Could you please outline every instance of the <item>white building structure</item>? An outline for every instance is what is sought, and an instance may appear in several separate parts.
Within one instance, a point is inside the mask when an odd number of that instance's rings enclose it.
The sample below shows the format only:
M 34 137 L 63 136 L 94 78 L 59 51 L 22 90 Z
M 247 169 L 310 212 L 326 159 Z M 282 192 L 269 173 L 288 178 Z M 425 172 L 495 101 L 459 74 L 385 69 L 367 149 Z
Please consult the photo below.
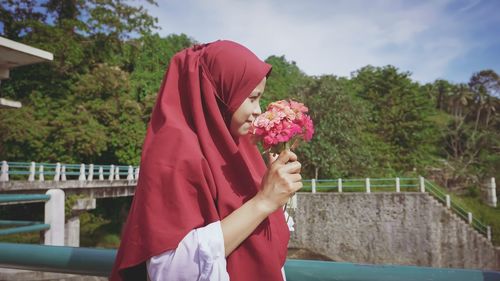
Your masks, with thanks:
M 53 54 L 49 52 L 7 39 L 8 38 L 0 37 L 0 81 L 10 77 L 10 69 L 21 66 L 44 62 L 53 60 Z M 9 100 L 1 97 L 1 91 L 0 94 L 0 108 L 21 108 L 21 102 Z

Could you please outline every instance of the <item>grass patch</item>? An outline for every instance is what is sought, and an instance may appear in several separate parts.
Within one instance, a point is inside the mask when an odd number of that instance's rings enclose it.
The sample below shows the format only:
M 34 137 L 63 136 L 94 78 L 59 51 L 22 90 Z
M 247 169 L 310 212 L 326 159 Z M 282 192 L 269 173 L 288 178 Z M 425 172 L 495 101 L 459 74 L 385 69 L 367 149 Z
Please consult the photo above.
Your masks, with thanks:
M 43 235 L 40 234 L 40 232 L 32 232 L 28 233 L 23 233 L 4 235 L 0 236 L 0 242 L 9 243 L 14 243 L 33 244 L 38 244 L 42 243 L 43 245 Z
M 450 194 L 451 200 L 455 202 L 467 211 L 472 212 L 473 216 L 484 224 L 491 226 L 492 243 L 498 247 L 500 244 L 500 208 L 494 208 L 487 205 L 483 203 L 479 197 L 473 197 L 462 195 Z

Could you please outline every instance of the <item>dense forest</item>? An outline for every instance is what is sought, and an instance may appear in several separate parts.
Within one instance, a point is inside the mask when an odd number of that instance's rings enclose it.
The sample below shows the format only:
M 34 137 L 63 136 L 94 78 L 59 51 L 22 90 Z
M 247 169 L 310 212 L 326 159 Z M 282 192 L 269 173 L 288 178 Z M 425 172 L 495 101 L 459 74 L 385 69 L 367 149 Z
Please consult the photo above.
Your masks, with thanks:
M 0 92 L 2 97 L 22 101 L 22 109 L 0 111 L 0 160 L 15 161 L 116 164 L 139 164 L 142 143 L 155 98 L 170 59 L 176 52 L 198 42 L 186 34 L 174 34 L 164 37 L 158 35 L 157 21 L 143 9 L 118 0 L 1 0 L 0 21 L 4 24 L 1 36 L 54 53 L 54 61 L 13 69 L 9 80 L 2 81 Z M 281 55 L 266 57 L 267 62 L 274 66 L 267 84 L 262 106 L 273 100 L 291 98 L 304 102 L 309 108 L 316 127 L 316 133 L 311 143 L 300 147 L 298 153 L 304 167 L 303 178 L 378 177 L 420 174 L 434 179 L 443 186 L 464 193 L 477 194 L 479 187 L 487 178 L 500 175 L 500 77 L 494 70 L 484 69 L 471 74 L 470 80 L 459 83 L 438 79 L 432 83 L 422 84 L 412 79 L 411 73 L 393 66 L 366 66 L 353 72 L 349 78 L 332 75 L 307 76 L 297 64 Z
M 139 164 L 141 146 L 155 97 L 170 59 L 176 52 L 197 42 L 184 34 L 159 37 L 155 19 L 144 10 L 115 0 L 79 0 L 20 1 L 2 0 L 0 19 L 4 24 L 2 36 L 52 52 L 55 57 L 53 62 L 17 68 L 12 71 L 10 80 L 3 81 L 0 88 L 2 96 L 22 101 L 24 106 L 19 110 L 5 110 L 0 112 L 0 128 L 2 139 L 0 146 L 0 158 L 12 161 L 41 161 L 46 162 Z M 500 174 L 500 127 L 499 116 L 500 78 L 494 70 L 483 70 L 472 74 L 469 82 L 457 84 L 442 80 L 423 85 L 412 80 L 410 73 L 389 65 L 382 67 L 367 66 L 353 72 L 350 78 L 331 75 L 317 77 L 307 76 L 293 61 L 289 61 L 283 56 L 271 56 L 265 60 L 274 67 L 265 92 L 263 108 L 269 101 L 291 97 L 304 102 L 310 108 L 317 132 L 313 142 L 300 148 L 300 157 L 305 166 L 304 176 L 327 178 L 358 176 L 388 176 L 413 172 L 420 174 L 436 173 L 447 182 L 449 187 L 464 187 L 476 185 L 483 179 Z

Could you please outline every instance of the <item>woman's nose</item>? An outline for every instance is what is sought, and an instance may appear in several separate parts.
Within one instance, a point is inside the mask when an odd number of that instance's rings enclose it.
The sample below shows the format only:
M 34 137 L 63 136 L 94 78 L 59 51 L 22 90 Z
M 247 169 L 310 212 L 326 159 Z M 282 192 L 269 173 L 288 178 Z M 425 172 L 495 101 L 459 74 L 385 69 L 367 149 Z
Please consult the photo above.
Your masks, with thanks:
M 259 116 L 258 115 L 262 114 L 261 108 L 259 104 L 258 107 L 257 105 L 254 109 L 253 115 Z

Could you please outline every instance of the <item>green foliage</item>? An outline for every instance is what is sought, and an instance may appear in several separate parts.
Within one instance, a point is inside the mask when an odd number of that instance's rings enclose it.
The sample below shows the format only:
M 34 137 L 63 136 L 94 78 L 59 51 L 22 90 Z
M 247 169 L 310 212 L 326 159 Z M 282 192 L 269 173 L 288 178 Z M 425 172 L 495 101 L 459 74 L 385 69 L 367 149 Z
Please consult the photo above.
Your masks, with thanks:
M 142 143 L 154 102 L 171 57 L 196 41 L 184 34 L 161 37 L 155 32 L 157 20 L 146 13 L 144 9 L 119 0 L 62 1 L 58 0 L 0 0 L 0 20 L 3 24 L 2 36 L 55 53 L 54 61 L 16 68 L 11 71 L 11 79 L 3 81 L 0 87 L 2 97 L 22 101 L 23 107 L 17 110 L 0 110 L 0 158 L 11 161 L 64 162 L 68 163 L 139 164 Z M 291 97 L 303 102 L 309 107 L 316 131 L 312 143 L 299 146 L 298 151 L 305 178 L 319 177 L 324 178 L 430 174 L 443 186 L 460 189 L 477 198 L 479 184 L 484 178 L 500 175 L 500 77 L 494 70 L 484 70 L 473 74 L 468 84 L 455 84 L 441 79 L 422 86 L 412 80 L 410 73 L 401 71 L 392 66 L 379 67 L 367 66 L 357 70 L 349 79 L 332 76 L 309 77 L 296 64 L 282 56 L 271 56 L 265 61 L 273 66 L 262 101 L 264 106 L 273 101 Z M 114 245 L 131 200 L 116 200 L 97 205 L 99 209 L 82 214 L 82 245 Z M 487 213 L 492 219 L 499 214 Z
M 478 187 L 483 179 L 500 174 L 500 154 L 499 143 L 500 125 L 498 112 L 500 108 L 500 80 L 498 74 L 491 70 L 484 70 L 473 74 L 469 83 L 454 85 L 445 81 L 439 80 L 429 87 L 431 95 L 440 96 L 441 103 L 436 106 L 442 111 L 438 114 L 442 117 L 435 122 L 440 128 L 441 136 L 438 144 L 437 155 L 444 160 L 444 165 L 438 169 L 440 171 L 436 178 L 442 186 L 469 194 L 478 194 Z
M 148 15 L 142 7 L 131 6 L 117 0 L 64 2 L 55 0 L 41 1 L 24 0 L 20 3 L 4 0 L 0 15 L 6 22 L 3 35 L 9 34 L 11 38 L 54 53 L 54 61 L 15 69 L 11 71 L 11 79 L 1 83 L 2 96 L 21 101 L 24 108 L 14 111 L 0 111 L 2 138 L 0 145 L 0 156 L 11 161 L 38 161 L 49 162 L 139 164 L 141 146 L 154 100 L 169 60 L 178 51 L 192 44 L 193 40 L 184 35 L 173 35 L 163 38 L 150 32 L 155 28 L 156 19 Z M 130 39 L 132 33 L 142 37 Z M 49 21 L 46 17 L 52 17 L 55 21 Z M 42 12 L 34 14 L 33 9 Z
M 83 212 L 80 216 L 80 245 L 83 247 L 95 247 L 97 243 L 103 235 L 102 230 L 103 226 L 107 225 L 111 221 L 108 219 L 106 219 L 99 215 L 96 215 L 91 212 Z
M 104 235 L 96 245 L 96 247 L 106 248 L 110 248 L 115 249 L 119 247 L 120 243 L 120 238 L 118 235 L 114 234 L 106 234 L 108 235 Z
M 269 78 L 266 84 L 265 93 L 262 98 L 262 104 L 265 105 L 273 101 L 289 98 L 291 93 L 308 80 L 308 78 L 298 67 L 294 61 L 288 62 L 284 56 L 279 57 L 275 56 L 271 56 L 266 59 L 266 62 L 272 65 L 272 70 Z
M 74 205 L 77 203 L 78 199 L 86 198 L 85 197 L 85 195 L 79 194 L 71 194 L 73 195 L 66 196 L 65 199 L 64 204 L 65 202 L 65 216 L 66 220 L 71 217 L 72 217 L 73 209 Z
M 437 140 L 436 127 L 428 118 L 435 114 L 432 102 L 420 89 L 419 85 L 411 80 L 409 73 L 402 73 L 392 66 L 381 67 L 383 68 L 367 66 L 354 73 L 353 82 L 357 84 L 357 95 L 370 103 L 371 119 L 369 131 L 374 134 L 388 146 L 391 154 L 395 156 L 391 161 L 398 171 L 406 171 L 424 167 L 432 160 L 429 155 Z
M 451 199 L 455 202 L 471 212 L 472 212 L 474 217 L 485 224 L 491 226 L 492 236 L 492 243 L 495 245 L 500 245 L 500 220 L 497 218 L 500 218 L 500 208 L 494 208 L 483 204 L 480 198 L 476 196 L 472 196 L 463 194 L 465 195 L 451 195 Z
M 165 38 L 162 38 L 156 35 L 146 35 L 135 43 L 141 46 L 136 54 L 130 53 L 130 68 L 133 69 L 130 76 L 131 90 L 131 95 L 133 99 L 139 102 L 143 106 L 144 110 L 142 118 L 145 122 L 149 121 L 149 117 L 151 113 L 154 101 L 164 75 L 170 61 L 174 54 L 183 49 L 191 45 L 195 42 L 184 34 L 178 35 L 170 35 Z
M 97 203 L 98 208 L 85 213 L 80 216 L 81 222 L 81 246 L 94 247 L 117 248 L 119 244 L 119 239 L 123 225 L 125 222 L 128 211 L 132 200 L 130 198 L 115 198 L 99 199 Z
M 297 90 L 296 94 L 297 98 L 308 106 L 315 126 L 315 134 L 311 143 L 300 146 L 298 151 L 301 156 L 301 160 L 304 166 L 303 170 L 308 177 L 315 177 L 317 173 L 320 178 L 338 177 L 364 174 L 369 168 L 370 153 L 363 144 L 363 131 L 367 118 L 367 113 L 363 101 L 356 99 L 353 95 L 352 83 L 346 79 L 339 79 L 333 76 L 323 76 L 318 78 L 314 78 Z

